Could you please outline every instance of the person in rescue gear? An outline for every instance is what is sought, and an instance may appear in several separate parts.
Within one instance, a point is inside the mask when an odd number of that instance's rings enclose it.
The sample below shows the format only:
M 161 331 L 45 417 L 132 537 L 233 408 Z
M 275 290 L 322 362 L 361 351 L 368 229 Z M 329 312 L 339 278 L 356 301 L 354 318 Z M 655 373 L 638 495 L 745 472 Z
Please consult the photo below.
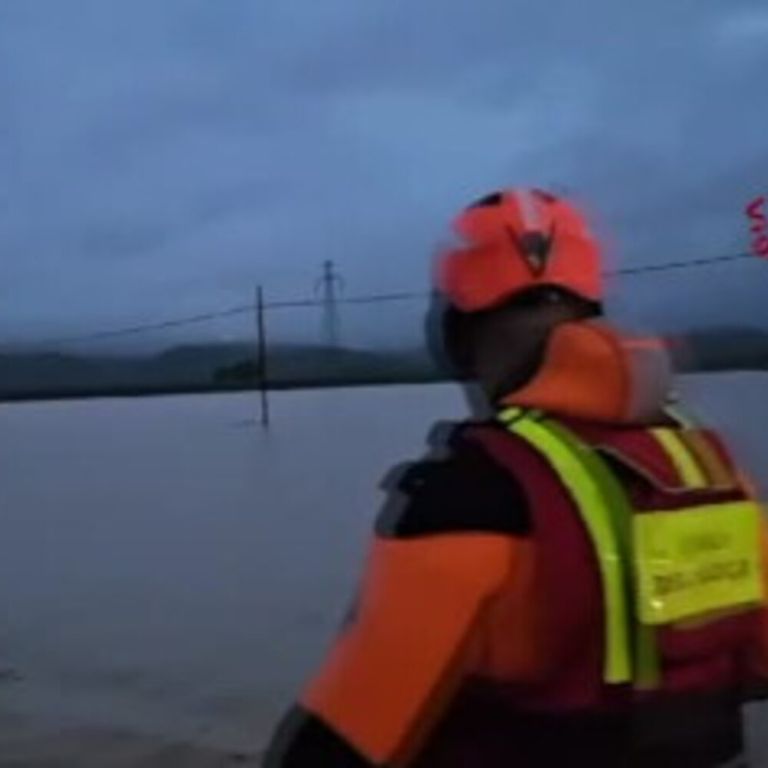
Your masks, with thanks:
M 768 579 L 766 537 L 756 496 L 720 436 L 669 407 L 670 369 L 661 343 L 623 333 L 603 320 L 599 248 L 580 212 L 570 203 L 537 189 L 496 192 L 469 206 L 454 223 L 460 241 L 440 256 L 438 289 L 447 305 L 442 321 L 445 351 L 462 378 L 479 382 L 493 416 L 453 427 L 443 454 L 410 465 L 399 477 L 391 502 L 378 521 L 355 605 L 327 658 L 275 733 L 265 764 L 271 768 L 365 768 L 391 766 L 414 768 L 516 768 L 565 765 L 709 768 L 743 765 L 742 704 L 763 694 L 768 668 L 768 613 L 763 605 Z

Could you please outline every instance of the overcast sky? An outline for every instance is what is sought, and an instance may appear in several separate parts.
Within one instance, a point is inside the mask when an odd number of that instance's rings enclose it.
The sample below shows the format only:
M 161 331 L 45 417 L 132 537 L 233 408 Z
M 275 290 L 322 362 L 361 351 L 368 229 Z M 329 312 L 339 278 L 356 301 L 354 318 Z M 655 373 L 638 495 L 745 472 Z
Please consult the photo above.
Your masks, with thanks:
M 427 288 L 430 255 L 454 209 L 490 189 L 507 184 L 564 185 L 587 202 L 620 267 L 735 253 L 749 249 L 744 204 L 768 188 L 768 6 L 762 1 L 683 0 L 518 2 L 503 0 L 0 0 L 0 339 L 65 335 L 201 312 L 248 301 L 257 281 L 276 299 L 309 296 L 323 259 L 335 258 L 350 294 Z M 768 261 L 758 260 L 626 279 L 612 284 L 612 305 L 625 320 L 656 327 L 749 322 L 768 328 Z M 355 325 L 397 330 L 417 316 L 389 307 L 355 314 Z

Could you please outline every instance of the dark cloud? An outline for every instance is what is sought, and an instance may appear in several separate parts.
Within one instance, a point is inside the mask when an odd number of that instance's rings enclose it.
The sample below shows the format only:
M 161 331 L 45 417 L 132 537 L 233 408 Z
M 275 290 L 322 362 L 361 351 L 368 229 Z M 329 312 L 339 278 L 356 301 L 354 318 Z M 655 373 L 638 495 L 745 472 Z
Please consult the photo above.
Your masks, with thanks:
M 0 6 L 0 311 L 5 338 L 94 329 L 248 301 L 254 282 L 263 281 L 275 297 L 310 294 L 320 261 L 334 256 L 355 292 L 426 288 L 429 255 L 454 207 L 492 187 L 510 183 L 565 184 L 594 211 L 622 266 L 715 255 L 747 247 L 743 204 L 768 187 L 768 162 L 763 85 L 768 56 L 768 15 L 762 3 L 691 0 L 626 4 L 612 1 L 517 3 L 501 0 L 291 1 L 273 4 L 215 0 L 68 0 L 5 0 Z M 768 280 L 768 264 L 760 262 L 622 281 L 614 286 L 614 303 L 627 317 L 653 325 L 758 321 Z M 406 311 L 369 315 L 368 325 L 401 329 Z M 361 314 L 354 327 L 368 326 Z

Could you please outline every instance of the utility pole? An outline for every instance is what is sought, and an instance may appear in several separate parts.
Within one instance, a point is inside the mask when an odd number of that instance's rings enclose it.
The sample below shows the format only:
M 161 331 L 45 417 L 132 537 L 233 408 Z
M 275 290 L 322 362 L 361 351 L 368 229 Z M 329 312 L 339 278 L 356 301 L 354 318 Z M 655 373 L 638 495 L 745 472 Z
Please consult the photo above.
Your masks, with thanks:
M 258 334 L 256 368 L 256 378 L 260 393 L 261 409 L 261 423 L 263 427 L 268 428 L 270 423 L 270 416 L 268 394 L 267 342 L 266 337 L 265 308 L 263 286 L 259 285 L 256 289 L 255 308 L 256 329 Z
M 323 337 L 328 348 L 335 349 L 339 347 L 340 333 L 340 320 L 338 308 L 337 290 L 344 291 L 344 281 L 335 271 L 334 261 L 326 260 L 323 265 L 323 274 L 316 284 L 316 293 L 320 293 L 322 297 L 323 315 Z

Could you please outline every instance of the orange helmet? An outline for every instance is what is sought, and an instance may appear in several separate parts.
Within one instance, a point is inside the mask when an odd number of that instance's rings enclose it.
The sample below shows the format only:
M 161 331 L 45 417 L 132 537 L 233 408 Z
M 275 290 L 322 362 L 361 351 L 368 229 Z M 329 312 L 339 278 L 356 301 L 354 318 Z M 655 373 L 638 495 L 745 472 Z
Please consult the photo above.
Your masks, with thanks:
M 571 204 L 539 190 L 511 189 L 489 195 L 474 203 L 459 215 L 453 226 L 461 242 L 442 253 L 438 265 L 438 286 L 449 302 L 461 311 L 472 312 L 488 309 L 531 288 L 542 286 L 556 286 L 593 302 L 601 302 L 600 248 L 591 234 L 584 218 Z

